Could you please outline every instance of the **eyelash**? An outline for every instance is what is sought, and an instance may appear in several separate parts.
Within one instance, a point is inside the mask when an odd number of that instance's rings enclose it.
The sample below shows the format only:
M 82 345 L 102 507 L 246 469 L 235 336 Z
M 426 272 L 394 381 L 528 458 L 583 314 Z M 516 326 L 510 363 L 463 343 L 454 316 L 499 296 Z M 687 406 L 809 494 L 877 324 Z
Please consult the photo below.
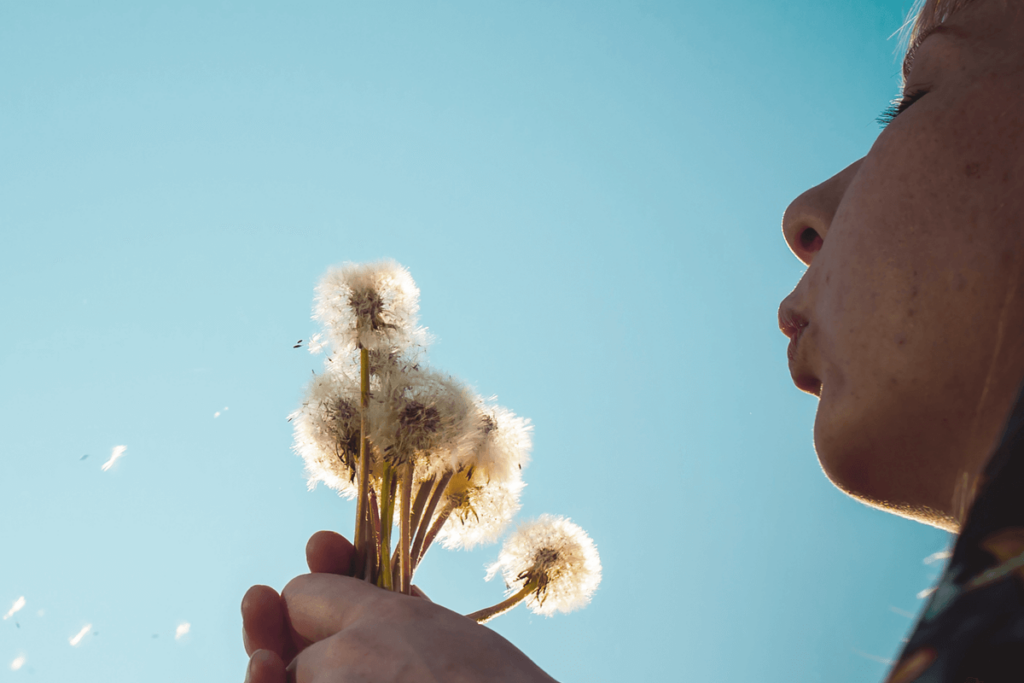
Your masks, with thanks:
M 878 116 L 876 120 L 883 129 L 889 124 L 901 113 L 907 109 L 925 94 L 928 91 L 920 90 L 916 90 L 902 95 L 899 101 L 895 100 Z

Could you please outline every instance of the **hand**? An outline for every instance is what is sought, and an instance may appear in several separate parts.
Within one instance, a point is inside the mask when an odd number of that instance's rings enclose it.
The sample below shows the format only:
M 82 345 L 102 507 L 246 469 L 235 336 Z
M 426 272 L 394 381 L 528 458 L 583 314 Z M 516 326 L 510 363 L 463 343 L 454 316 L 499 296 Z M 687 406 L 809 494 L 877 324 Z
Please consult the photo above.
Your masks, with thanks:
M 307 543 L 307 562 L 313 574 L 298 576 L 286 586 L 281 596 L 266 586 L 253 586 L 243 600 L 243 637 L 247 653 L 251 656 L 247 677 L 248 683 L 347 683 L 353 681 L 466 683 L 473 681 L 505 681 L 550 683 L 554 681 L 508 641 L 484 626 L 429 601 L 386 591 L 349 576 L 355 549 L 344 538 L 331 532 L 318 532 Z

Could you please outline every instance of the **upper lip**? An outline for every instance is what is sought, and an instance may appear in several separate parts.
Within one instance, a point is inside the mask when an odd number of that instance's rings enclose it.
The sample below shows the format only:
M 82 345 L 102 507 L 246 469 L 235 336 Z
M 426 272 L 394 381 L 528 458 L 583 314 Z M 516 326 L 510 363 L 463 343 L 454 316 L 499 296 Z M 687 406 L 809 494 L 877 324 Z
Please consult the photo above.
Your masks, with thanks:
M 791 340 L 787 349 L 787 355 L 789 367 L 793 381 L 800 390 L 819 396 L 821 389 L 821 382 L 807 367 L 807 360 L 804 353 L 800 353 L 801 349 L 800 342 L 810 323 L 806 317 L 790 309 L 781 308 L 779 312 L 779 329 Z

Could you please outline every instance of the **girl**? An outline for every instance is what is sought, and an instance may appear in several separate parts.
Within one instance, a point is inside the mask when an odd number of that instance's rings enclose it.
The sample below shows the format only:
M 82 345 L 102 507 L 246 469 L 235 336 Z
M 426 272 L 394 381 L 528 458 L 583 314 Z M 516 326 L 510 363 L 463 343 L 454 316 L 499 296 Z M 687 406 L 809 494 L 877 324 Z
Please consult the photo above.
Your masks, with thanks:
M 796 386 L 820 398 L 813 436 L 819 460 L 834 485 L 867 504 L 961 534 L 951 563 L 889 680 L 893 683 L 912 681 L 1024 681 L 1024 613 L 1019 556 L 1024 548 L 1024 502 L 1014 505 L 1015 475 L 1015 420 L 999 447 L 1024 371 L 1024 17 L 1024 3 L 1007 0 L 928 0 L 917 14 L 904 67 L 905 90 L 868 155 L 796 199 L 785 212 L 782 231 L 791 249 L 809 268 L 779 310 L 780 327 L 790 339 L 789 366 Z M 490 630 L 426 600 L 393 594 L 347 577 L 352 547 L 338 535 L 321 531 L 306 546 L 311 574 L 294 578 L 280 595 L 268 587 L 254 586 L 243 599 L 244 639 L 251 658 L 246 680 L 258 683 L 359 681 L 552 681 L 515 647 Z

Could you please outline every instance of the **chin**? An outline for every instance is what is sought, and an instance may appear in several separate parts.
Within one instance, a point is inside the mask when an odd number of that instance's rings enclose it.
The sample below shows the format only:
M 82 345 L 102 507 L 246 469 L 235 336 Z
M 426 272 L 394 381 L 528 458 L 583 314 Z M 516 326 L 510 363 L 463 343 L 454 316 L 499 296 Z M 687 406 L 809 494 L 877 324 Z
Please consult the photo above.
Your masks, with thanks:
M 899 443 L 900 439 L 886 438 L 871 439 L 869 431 L 851 426 L 841 431 L 822 429 L 827 422 L 819 412 L 815 424 L 815 448 L 822 471 L 836 487 L 851 497 L 871 507 L 954 533 L 959 531 L 960 523 L 952 511 L 952 485 L 938 487 L 944 490 L 949 489 L 948 494 L 936 495 L 935 463 L 916 459 L 910 443 Z

